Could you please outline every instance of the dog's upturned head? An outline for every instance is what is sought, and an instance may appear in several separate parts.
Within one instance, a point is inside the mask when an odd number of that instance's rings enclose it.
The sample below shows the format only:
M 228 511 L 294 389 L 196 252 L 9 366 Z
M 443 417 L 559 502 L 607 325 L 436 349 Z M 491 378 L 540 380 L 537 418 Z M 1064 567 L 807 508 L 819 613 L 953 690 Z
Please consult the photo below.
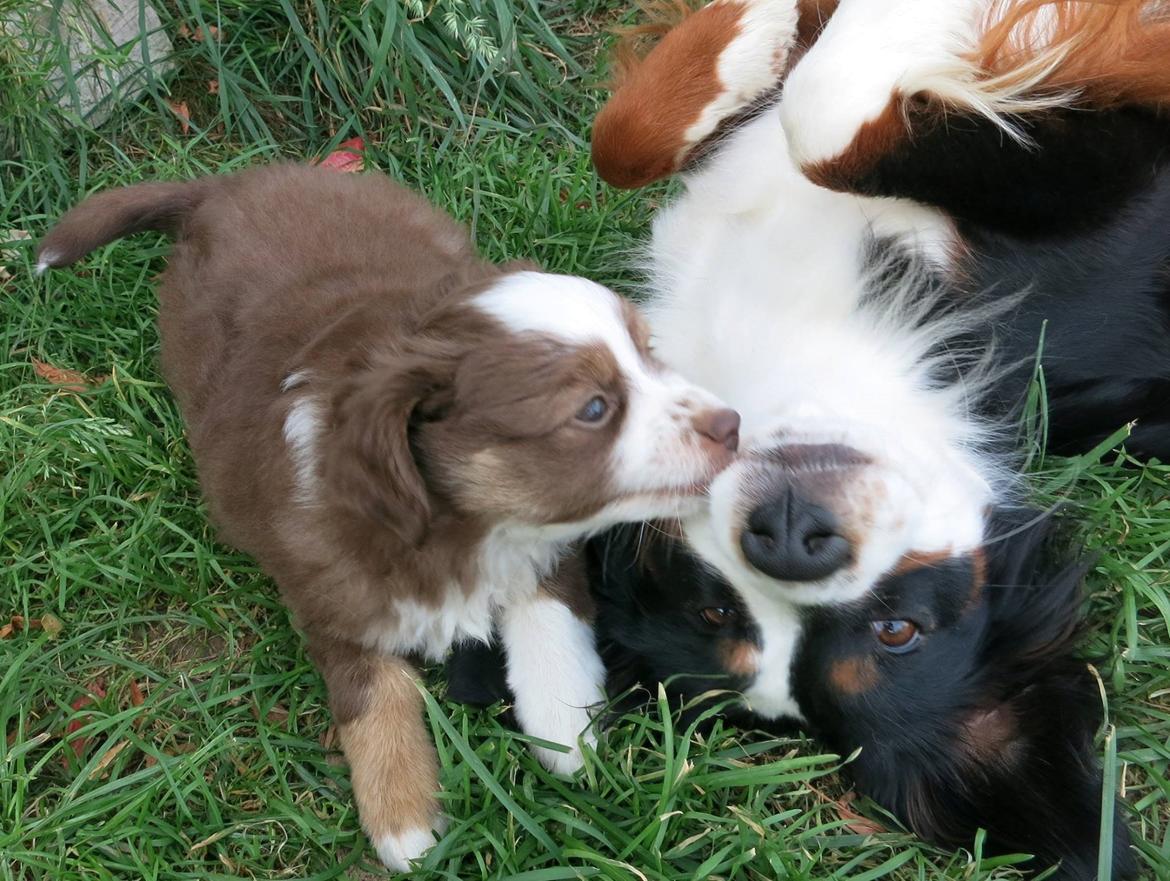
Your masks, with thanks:
M 969 846 L 978 828 L 986 828 L 994 851 L 1035 853 L 1039 868 L 1061 861 L 1056 878 L 1083 881 L 1095 877 L 1101 820 L 1101 776 L 1093 740 L 1101 719 L 1099 689 L 1086 664 L 1075 657 L 1082 567 L 1047 568 L 1042 551 L 1048 527 L 1027 511 L 994 516 L 986 546 L 968 557 L 920 561 L 884 579 L 873 592 L 850 604 L 755 614 L 734 589 L 676 540 L 648 539 L 628 530 L 595 540 L 593 552 L 600 646 L 611 672 L 611 688 L 622 691 L 636 683 L 668 678 L 677 694 L 693 698 L 714 687 L 743 691 L 750 709 L 782 705 L 842 756 L 861 750 L 848 768 L 860 791 L 888 808 L 922 837 L 948 845 Z M 1114 879 L 1134 874 L 1124 823 L 1114 816 Z M 770 646 L 791 646 L 786 670 L 771 669 Z M 753 720 L 763 728 L 777 724 L 770 712 Z
M 523 271 L 503 274 L 447 300 L 388 350 L 374 342 L 345 370 L 331 401 L 329 431 L 322 436 L 324 487 L 337 502 L 385 524 L 411 544 L 422 543 L 435 517 L 451 515 L 490 526 L 502 524 L 541 528 L 570 537 L 619 522 L 697 508 L 711 478 L 731 462 L 738 443 L 739 415 L 659 363 L 649 349 L 646 331 L 636 311 L 608 289 L 578 278 Z

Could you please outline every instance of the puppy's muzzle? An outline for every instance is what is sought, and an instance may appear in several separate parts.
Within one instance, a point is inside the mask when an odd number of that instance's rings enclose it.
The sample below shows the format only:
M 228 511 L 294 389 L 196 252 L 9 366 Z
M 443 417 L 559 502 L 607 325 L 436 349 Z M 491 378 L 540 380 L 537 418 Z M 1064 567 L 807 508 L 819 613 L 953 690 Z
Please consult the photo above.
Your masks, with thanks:
M 741 417 L 737 411 L 726 408 L 704 410 L 694 415 L 692 422 L 694 430 L 701 435 L 705 444 L 710 444 L 732 453 L 738 449 Z

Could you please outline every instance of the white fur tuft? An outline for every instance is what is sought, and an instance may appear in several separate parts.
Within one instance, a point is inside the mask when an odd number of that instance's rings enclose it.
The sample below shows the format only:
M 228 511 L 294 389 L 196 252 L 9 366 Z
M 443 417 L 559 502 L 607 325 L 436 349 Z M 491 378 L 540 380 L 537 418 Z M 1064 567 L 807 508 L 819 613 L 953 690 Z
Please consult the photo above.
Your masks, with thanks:
M 1008 74 L 988 77 L 973 58 L 991 10 L 992 0 L 851 0 L 840 4 L 813 47 L 794 68 L 786 81 L 781 111 L 794 161 L 805 167 L 840 156 L 848 148 L 863 125 L 880 117 L 896 95 L 930 94 L 949 107 L 980 114 L 998 125 L 1008 136 L 1025 143 L 1028 139 L 1008 117 L 1067 104 L 1075 98 L 1074 93 L 1041 89 L 1045 80 L 1064 59 L 1060 46 L 1036 54 L 1032 60 Z
M 434 845 L 436 838 L 441 835 L 446 825 L 446 818 L 439 818 L 434 830 L 418 827 L 393 835 L 387 835 L 374 842 L 375 849 L 382 863 L 394 872 L 407 872 L 411 870 L 411 862 L 419 858 Z
M 301 503 L 310 503 L 315 495 L 317 476 L 316 443 L 320 428 L 320 420 L 317 403 L 312 397 L 302 396 L 293 401 L 289 408 L 283 427 L 283 433 L 294 468 L 297 491 L 296 498 Z

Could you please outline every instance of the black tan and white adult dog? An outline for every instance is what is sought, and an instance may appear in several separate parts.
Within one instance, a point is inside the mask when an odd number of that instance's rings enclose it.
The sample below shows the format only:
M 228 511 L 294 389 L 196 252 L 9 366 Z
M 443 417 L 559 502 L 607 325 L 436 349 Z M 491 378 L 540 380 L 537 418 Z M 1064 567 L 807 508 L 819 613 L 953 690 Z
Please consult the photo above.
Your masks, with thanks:
M 603 178 L 626 187 L 681 172 L 684 192 L 657 214 L 648 247 L 649 310 L 657 352 L 742 411 L 742 455 L 712 485 L 710 507 L 674 529 L 620 532 L 593 546 L 598 636 L 615 691 L 665 678 L 684 697 L 723 683 L 744 693 L 743 721 L 758 726 L 802 722 L 844 755 L 863 748 L 850 768 L 859 786 L 927 838 L 961 847 L 985 826 L 993 849 L 1037 854 L 1038 869 L 1060 862 L 1055 878 L 1096 878 L 1099 839 L 1112 834 L 1113 877 L 1136 871 L 1121 815 L 1101 816 L 1101 782 L 1092 744 L 1101 716 L 1097 683 L 1075 654 L 1080 602 L 1077 553 L 1053 563 L 1045 546 L 1050 524 L 1024 506 L 1014 425 L 1039 357 L 1048 397 L 1047 442 L 1063 452 L 1088 448 L 1131 421 L 1130 452 L 1170 459 L 1170 122 L 1170 27 L 1161 4 L 931 0 L 717 0 L 674 27 L 648 56 L 631 66 L 594 127 L 594 159 Z
M 654 359 L 639 315 L 613 293 L 586 280 L 487 264 L 476 256 L 465 230 L 417 197 L 384 178 L 344 176 L 304 167 L 278 166 L 186 183 L 150 183 L 100 194 L 69 211 L 38 248 L 42 267 L 64 266 L 117 237 L 148 229 L 167 230 L 178 238 L 160 287 L 163 370 L 181 406 L 210 513 L 227 541 L 253 554 L 277 583 L 326 682 L 363 823 L 385 865 L 401 870 L 430 844 L 440 825 L 435 757 L 426 735 L 411 655 L 439 658 L 454 641 L 487 637 L 498 626 L 511 655 L 508 676 L 522 726 L 542 739 L 575 747 L 570 752 L 537 751 L 549 768 L 568 772 L 581 762 L 576 740 L 589 725 L 587 708 L 599 698 L 603 675 L 588 626 L 575 615 L 588 601 L 573 559 L 563 559 L 574 540 L 621 521 L 687 513 L 737 449 L 738 415 Z

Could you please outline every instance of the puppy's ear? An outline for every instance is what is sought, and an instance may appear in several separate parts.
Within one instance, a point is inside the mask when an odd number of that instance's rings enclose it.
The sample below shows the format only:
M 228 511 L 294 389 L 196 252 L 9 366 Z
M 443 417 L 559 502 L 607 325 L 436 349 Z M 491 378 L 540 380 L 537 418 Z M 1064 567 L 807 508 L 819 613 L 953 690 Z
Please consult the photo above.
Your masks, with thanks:
M 326 484 L 342 503 L 385 526 L 411 546 L 419 546 L 425 538 L 432 518 L 429 493 L 412 448 L 412 425 L 422 409 L 451 384 L 449 366 L 434 360 L 402 358 L 403 363 L 395 363 L 364 371 L 340 390 L 333 402 L 331 431 L 325 449 L 323 465 Z

